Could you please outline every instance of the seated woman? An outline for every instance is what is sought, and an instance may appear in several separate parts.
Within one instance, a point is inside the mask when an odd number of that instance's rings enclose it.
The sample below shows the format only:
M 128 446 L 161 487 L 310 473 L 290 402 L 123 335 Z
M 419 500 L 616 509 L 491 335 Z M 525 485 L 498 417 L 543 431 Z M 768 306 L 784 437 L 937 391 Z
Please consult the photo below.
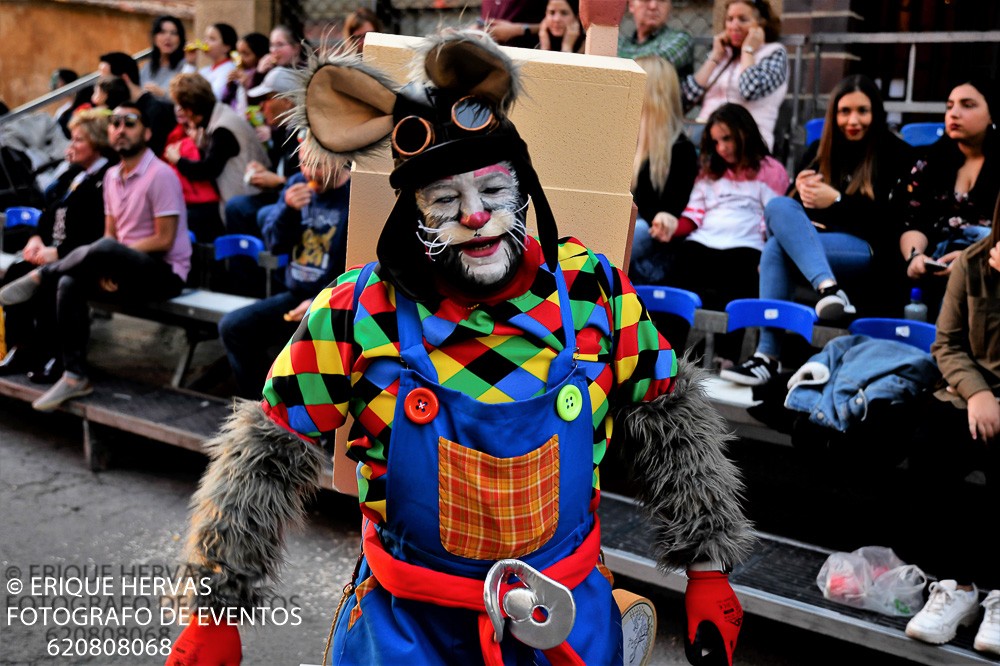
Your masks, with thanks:
M 996 552 L 989 529 L 984 523 L 1000 504 L 1000 332 L 995 316 L 1000 310 L 1000 199 L 996 204 L 991 234 L 957 255 L 952 264 L 937 324 L 937 336 L 931 350 L 947 386 L 928 396 L 922 407 L 921 427 L 917 428 L 909 465 L 916 475 L 915 487 L 935 489 L 913 494 L 915 504 L 905 512 L 921 525 L 947 525 L 948 539 L 929 539 L 925 530 L 914 528 L 913 552 L 920 555 L 922 568 L 949 578 L 932 584 L 927 605 L 907 623 L 907 636 L 939 645 L 954 639 L 959 620 L 978 621 L 980 604 L 987 610 L 973 644 L 976 650 L 1000 655 L 1000 635 L 997 631 L 997 614 L 1000 610 L 1000 573 L 996 566 Z M 963 489 L 965 477 L 973 470 L 985 471 L 986 484 L 972 507 L 967 487 Z M 981 604 L 977 584 L 982 591 L 992 590 Z
M 367 7 L 362 6 L 353 11 L 345 18 L 342 31 L 342 39 L 347 48 L 356 53 L 361 53 L 364 45 L 365 35 L 369 32 L 384 32 L 383 24 L 375 12 Z
M 821 296 L 815 310 L 821 319 L 836 319 L 856 311 L 837 280 L 870 275 L 873 284 L 888 285 L 896 267 L 895 246 L 900 230 L 889 206 L 889 194 L 912 160 L 912 149 L 887 128 L 885 109 L 875 84 L 865 76 L 855 75 L 841 81 L 830 96 L 822 137 L 808 148 L 790 195 L 773 199 L 765 209 L 768 239 L 761 258 L 759 284 L 761 298 L 792 300 L 796 283 L 803 276 Z M 722 378 L 750 386 L 763 384 L 777 373 L 780 354 L 780 331 L 762 328 L 756 353 L 740 366 L 721 372 Z
M 993 205 L 1000 190 L 1000 141 L 995 122 L 995 114 L 1000 113 L 1000 98 L 992 81 L 977 78 L 968 80 L 953 88 L 948 97 L 944 134 L 913 167 L 910 175 L 902 180 L 894 196 L 900 202 L 905 230 L 899 240 L 899 249 L 908 263 L 906 275 L 923 287 L 925 299 L 933 315 L 946 283 L 950 265 L 962 250 L 989 233 Z
M 54 262 L 76 248 L 99 239 L 104 233 L 105 225 L 103 183 L 105 173 L 118 158 L 108 144 L 108 114 L 100 110 L 83 110 L 76 113 L 69 122 L 71 138 L 66 150 L 66 160 L 70 166 L 56 182 L 50 193 L 54 198 L 40 218 L 37 233 L 29 238 L 21 253 L 21 259 L 10 266 L 3 278 L 3 285 L 27 274 L 39 266 Z M 54 337 L 56 324 L 54 311 L 42 306 L 55 302 L 53 293 L 51 298 L 40 298 L 4 308 L 8 352 L 0 364 L 0 376 L 27 372 L 32 381 L 38 383 L 52 383 L 60 377 L 62 370 Z
M 768 0 L 727 0 L 725 7 L 725 30 L 713 37 L 713 45 L 708 58 L 695 73 L 686 77 L 681 85 L 687 109 L 701 104 L 698 120 L 703 123 L 721 104 L 734 103 L 742 105 L 750 111 L 769 150 L 774 149 L 774 132 L 779 110 L 788 86 L 789 65 L 786 49 L 777 41 L 780 33 L 780 18 L 774 13 Z
M 689 199 L 698 171 L 697 151 L 684 132 L 678 76 L 672 64 L 658 56 L 643 56 L 635 60 L 647 73 L 639 139 L 634 162 L 632 192 L 638 212 L 632 243 L 629 276 L 635 284 L 663 284 L 669 272 L 675 245 L 668 244 L 670 237 L 664 231 L 676 224 Z
M 252 32 L 238 40 L 234 60 L 235 68 L 231 71 L 221 101 L 240 113 L 247 113 L 249 105 L 247 91 L 260 84 L 264 75 L 257 68 L 261 58 L 269 52 L 269 41 L 267 36 L 260 33 Z
M 167 99 L 169 82 L 172 78 L 183 71 L 185 63 L 183 46 L 187 43 L 185 29 L 181 20 L 168 14 L 154 18 L 151 29 L 152 52 L 149 59 L 141 66 L 139 82 L 143 89 L 158 97 Z
M 182 157 L 180 145 L 176 143 L 164 150 L 164 158 L 190 181 L 210 181 L 214 183 L 223 204 L 234 196 L 257 193 L 257 189 L 247 183 L 244 178 L 248 166 L 253 160 L 270 167 L 269 159 L 249 122 L 229 107 L 217 101 L 207 81 L 198 74 L 180 74 L 171 81 L 170 90 L 179 122 L 185 125 L 188 134 L 202 154 L 200 161 Z M 221 212 L 217 206 L 203 211 L 202 219 L 189 219 L 189 227 L 195 234 L 199 242 L 210 242 L 223 232 Z
M 700 152 L 701 172 L 695 182 L 688 204 L 676 224 L 667 224 L 666 233 L 673 243 L 683 239 L 677 250 L 676 271 L 667 283 L 699 293 L 706 309 L 722 310 L 732 299 L 757 297 L 758 268 L 764 243 L 764 210 L 769 201 L 787 191 L 788 177 L 785 168 L 770 155 L 753 119 L 743 106 L 725 103 L 709 117 L 702 139 Z M 738 357 L 742 333 L 736 333 L 721 340 L 717 351 L 724 361 Z
M 550 51 L 559 51 L 571 53 L 582 53 L 586 36 L 581 26 L 578 14 L 579 0 L 549 0 L 546 6 L 545 16 L 542 20 L 539 27 L 539 49 Z
M 258 72 L 263 75 L 275 67 L 299 68 L 305 65 L 306 57 L 302 49 L 303 37 L 290 27 L 286 25 L 277 25 L 271 31 L 269 37 L 269 53 L 261 58 L 258 64 Z
M 116 76 L 109 76 L 99 79 L 94 87 L 91 97 L 91 103 L 90 108 L 101 109 L 113 109 L 123 102 L 130 100 L 131 94 L 127 84 L 124 79 Z
M 231 57 L 231 53 L 236 50 L 238 36 L 234 28 L 226 23 L 214 23 L 205 29 L 203 44 L 200 48 L 185 49 L 185 55 L 187 63 L 184 69 L 185 73 L 192 73 L 196 64 L 198 52 L 204 52 L 210 64 L 197 70 L 200 75 L 208 81 L 215 97 L 221 100 L 225 92 L 231 72 L 237 68 Z

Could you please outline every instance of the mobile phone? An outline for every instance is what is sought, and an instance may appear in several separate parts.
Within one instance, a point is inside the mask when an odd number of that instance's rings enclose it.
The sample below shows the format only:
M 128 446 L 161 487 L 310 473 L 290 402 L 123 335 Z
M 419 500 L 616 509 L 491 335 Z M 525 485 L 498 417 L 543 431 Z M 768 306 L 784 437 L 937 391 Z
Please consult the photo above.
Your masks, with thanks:
M 932 270 L 937 271 L 943 270 L 948 268 L 949 264 L 938 261 L 933 259 L 925 259 L 924 264 L 925 268 Z

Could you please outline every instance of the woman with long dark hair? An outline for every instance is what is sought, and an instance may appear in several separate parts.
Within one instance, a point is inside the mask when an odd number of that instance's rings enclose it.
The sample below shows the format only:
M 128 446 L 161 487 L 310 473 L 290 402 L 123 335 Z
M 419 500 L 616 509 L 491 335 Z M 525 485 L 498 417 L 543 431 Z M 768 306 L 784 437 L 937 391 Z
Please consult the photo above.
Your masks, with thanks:
M 855 74 L 840 82 L 831 95 L 821 137 L 808 148 L 790 195 L 771 200 L 764 213 L 769 237 L 761 257 L 759 284 L 761 298 L 791 300 L 799 278 L 804 277 L 820 296 L 816 310 L 821 319 L 836 319 L 856 311 L 837 279 L 880 274 L 890 275 L 895 266 L 893 248 L 900 231 L 889 208 L 889 195 L 912 158 L 912 149 L 888 129 L 884 107 L 878 89 L 869 78 Z M 762 329 L 757 352 L 740 366 L 723 372 L 723 378 L 747 385 L 762 385 L 777 372 L 780 353 L 780 331 Z M 889 270 L 873 270 L 878 265 Z
M 186 68 L 186 72 L 191 72 L 199 52 L 203 51 L 210 64 L 197 70 L 200 75 L 208 81 L 217 99 L 222 100 L 231 73 L 236 69 L 236 65 L 231 55 L 237 48 L 238 36 L 234 28 L 226 23 L 215 23 L 206 27 L 203 42 L 203 46 L 189 51 L 187 59 L 190 67 Z
M 170 15 L 156 17 L 152 24 L 151 33 L 152 52 L 150 58 L 140 69 L 140 86 L 158 97 L 168 98 L 167 90 L 172 77 L 182 72 L 185 63 L 184 48 L 186 37 L 185 29 L 180 19 Z
M 572 53 L 583 53 L 585 37 L 579 18 L 579 5 L 578 0 L 549 0 L 546 6 L 545 15 L 539 26 L 539 50 L 558 51 Z
M 924 293 L 930 297 L 930 305 L 935 305 L 944 289 L 949 271 L 947 267 L 966 248 L 989 233 L 992 225 L 993 205 L 1000 191 L 1000 142 L 995 122 L 1000 111 L 1000 97 L 993 82 L 985 78 L 972 77 L 955 86 L 949 94 L 945 116 L 945 134 L 913 165 L 910 175 L 899 184 L 898 196 L 902 204 L 904 231 L 899 239 L 899 249 L 907 263 L 907 277 L 924 287 Z
M 700 154 L 701 170 L 672 237 L 685 239 L 677 249 L 676 272 L 666 283 L 699 293 L 705 308 L 720 310 L 732 299 L 756 297 L 758 268 L 764 243 L 764 210 L 767 203 L 787 190 L 788 178 L 785 168 L 771 156 L 753 118 L 745 108 L 736 104 L 725 104 L 710 115 L 702 136 Z M 742 338 L 740 334 L 724 336 L 718 346 L 718 353 L 725 360 L 736 360 Z

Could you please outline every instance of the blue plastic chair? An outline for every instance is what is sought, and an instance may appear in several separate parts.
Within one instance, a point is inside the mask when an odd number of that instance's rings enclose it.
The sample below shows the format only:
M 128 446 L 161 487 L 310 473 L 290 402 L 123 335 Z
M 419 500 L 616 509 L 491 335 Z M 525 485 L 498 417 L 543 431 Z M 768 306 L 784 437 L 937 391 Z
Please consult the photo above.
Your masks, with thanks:
M 10 207 L 5 210 L 4 218 L 4 222 L 0 227 L 0 253 L 3 253 L 3 234 L 5 229 L 20 226 L 24 226 L 37 227 L 42 211 L 36 208 L 30 207 Z
M 5 210 L 5 227 L 12 227 L 25 225 L 28 226 L 37 227 L 42 211 L 36 208 L 28 207 L 12 207 Z
M 799 335 L 811 344 L 813 335 L 813 327 L 818 320 L 818 316 L 813 308 L 793 302 L 770 299 L 736 299 L 725 306 L 728 317 L 727 332 L 749 327 L 758 327 L 779 328 Z
M 234 256 L 247 256 L 252 258 L 265 270 L 266 276 L 265 295 L 269 297 L 271 293 L 271 274 L 274 269 L 286 266 L 288 262 L 288 254 L 275 255 L 267 251 L 262 240 L 251 235 L 239 234 L 230 234 L 217 237 L 214 242 L 216 260 L 224 260 Z
M 874 338 L 900 341 L 909 344 L 929 353 L 936 336 L 936 326 L 930 323 L 896 318 L 861 318 L 853 321 L 849 326 L 849 330 L 852 334 L 868 336 Z
M 900 134 L 904 141 L 913 146 L 919 146 L 931 144 L 937 141 L 944 133 L 945 125 L 941 122 L 919 122 L 907 124 L 901 127 Z
M 635 287 L 637 293 L 649 312 L 668 314 L 683 317 L 691 326 L 694 322 L 695 311 L 703 305 L 699 294 L 686 290 L 667 286 L 637 285 Z
M 825 122 L 825 118 L 815 118 L 805 122 L 805 130 L 806 134 L 805 145 L 808 146 L 821 137 Z

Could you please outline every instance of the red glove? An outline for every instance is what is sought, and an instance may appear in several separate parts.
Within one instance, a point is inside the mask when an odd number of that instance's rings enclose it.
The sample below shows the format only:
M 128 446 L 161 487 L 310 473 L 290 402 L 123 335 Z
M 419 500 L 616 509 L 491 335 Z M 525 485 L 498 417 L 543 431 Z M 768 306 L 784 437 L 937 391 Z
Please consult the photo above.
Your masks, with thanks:
M 170 654 L 166 662 L 166 666 L 239 666 L 242 658 L 241 640 L 237 626 L 228 624 L 217 624 L 210 622 L 201 625 L 194 618 L 191 623 L 184 629 L 174 643 Z
M 732 666 L 732 659 L 743 618 L 743 609 L 735 593 L 729 584 L 728 575 L 719 571 L 689 571 L 685 599 L 688 627 L 688 634 L 685 649 L 688 661 L 695 666 L 705 666 L 715 664 Z

